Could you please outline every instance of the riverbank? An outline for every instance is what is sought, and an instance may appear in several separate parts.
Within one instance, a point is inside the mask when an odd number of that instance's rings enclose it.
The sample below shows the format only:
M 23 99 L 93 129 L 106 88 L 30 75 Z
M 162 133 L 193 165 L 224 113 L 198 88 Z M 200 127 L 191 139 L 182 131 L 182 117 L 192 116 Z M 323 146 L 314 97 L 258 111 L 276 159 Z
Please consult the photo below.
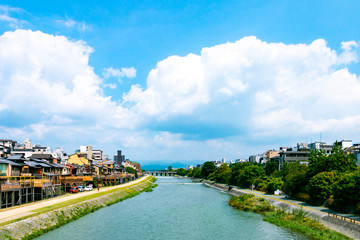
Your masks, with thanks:
M 32 239 L 60 226 L 77 219 L 87 214 L 95 211 L 103 207 L 108 206 L 113 204 L 135 196 L 142 192 L 152 188 L 153 183 L 156 179 L 150 176 L 147 176 L 142 178 L 126 184 L 113 187 L 105 188 L 98 192 L 89 195 L 47 206 L 42 208 L 38 208 L 32 211 L 32 215 L 28 215 L 26 219 L 16 219 L 12 221 L 20 220 L 16 222 L 7 224 L 1 227 L 0 228 L 0 239 Z
M 293 231 L 301 234 L 311 239 L 320 240 L 336 239 L 339 240 L 350 240 L 351 238 L 335 231 L 329 229 L 319 222 L 314 220 L 310 218 L 308 213 L 302 209 L 295 209 L 291 212 L 289 212 L 284 209 L 279 208 L 272 205 L 267 201 L 263 198 L 252 195 L 246 195 L 244 194 L 237 197 L 232 197 L 229 201 L 229 205 L 237 209 L 245 211 L 249 211 L 265 215 L 263 220 L 269 222 L 278 226 L 287 228 Z
M 284 200 L 277 199 L 272 197 L 254 193 L 250 193 L 245 190 L 239 189 L 232 187 L 230 190 L 229 186 L 223 184 L 219 184 L 212 181 L 204 180 L 203 183 L 205 185 L 227 193 L 233 196 L 239 196 L 244 194 L 248 195 L 253 194 L 258 197 L 264 198 L 267 201 L 273 206 L 286 211 L 287 212 L 300 211 L 298 210 L 302 209 L 307 212 L 309 218 L 319 222 L 324 225 L 328 228 L 335 231 L 354 239 L 360 239 L 360 226 L 357 224 L 351 223 L 330 217 L 327 213 L 322 212 L 312 209 L 308 207 L 304 207 L 294 203 Z

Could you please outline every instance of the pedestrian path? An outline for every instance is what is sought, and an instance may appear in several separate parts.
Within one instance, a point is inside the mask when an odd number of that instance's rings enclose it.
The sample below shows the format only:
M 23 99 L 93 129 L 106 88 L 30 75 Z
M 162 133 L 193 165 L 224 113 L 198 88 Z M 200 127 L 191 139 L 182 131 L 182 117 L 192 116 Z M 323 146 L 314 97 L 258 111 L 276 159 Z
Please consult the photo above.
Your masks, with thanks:
M 27 217 L 25 216 L 33 215 L 35 210 L 46 207 L 63 202 L 81 197 L 93 195 L 99 193 L 95 189 L 92 191 L 85 192 L 81 192 L 74 194 L 68 194 L 53 198 L 39 201 L 31 203 L 13 207 L 0 210 L 0 224 L 3 223 L 20 218 Z M 108 187 L 100 188 L 100 192 L 105 192 L 110 191 L 116 189 L 125 188 L 142 181 L 148 177 L 146 176 L 138 179 L 124 184 Z
M 355 219 L 359 224 L 360 220 L 360 216 L 354 214 L 340 213 L 324 206 L 314 206 L 302 201 L 287 198 L 283 195 L 273 195 L 264 193 L 259 191 L 247 189 L 243 189 L 236 187 L 239 190 L 253 194 L 257 196 L 261 196 L 263 197 L 281 201 L 288 203 L 295 206 L 301 207 L 308 210 L 315 211 L 316 211 L 325 215 L 331 214 L 332 215 L 336 215 L 353 219 Z

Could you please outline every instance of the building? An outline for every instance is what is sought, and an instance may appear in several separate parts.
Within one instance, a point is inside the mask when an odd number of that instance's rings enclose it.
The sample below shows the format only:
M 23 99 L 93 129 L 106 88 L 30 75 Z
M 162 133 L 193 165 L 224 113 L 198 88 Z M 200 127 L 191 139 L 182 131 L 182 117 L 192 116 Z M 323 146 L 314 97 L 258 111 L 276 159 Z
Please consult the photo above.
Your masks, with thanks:
M 267 150 L 265 153 L 265 159 L 266 163 L 268 161 L 273 161 L 275 157 L 280 156 L 280 151 L 272 150 Z
M 93 159 L 93 149 L 91 145 L 87 145 L 89 146 L 80 146 L 80 151 L 78 151 L 82 154 L 86 154 L 86 158 L 89 159 Z
M 95 160 L 103 160 L 103 151 L 101 150 L 92 150 L 93 158 Z
M 122 151 L 120 150 L 118 150 L 117 153 L 117 155 L 114 155 L 114 160 L 115 164 L 119 166 L 123 165 L 123 164 L 125 161 L 125 157 L 126 156 L 122 155 Z
M 299 149 L 299 150 L 296 148 L 289 148 L 286 150 L 284 150 L 279 153 L 279 169 L 282 167 L 285 162 L 288 163 L 294 163 L 299 161 L 301 165 L 302 164 L 308 164 L 308 160 L 310 151 L 310 149 Z
M 87 154 L 85 153 L 75 153 L 71 155 L 70 154 L 68 161 L 69 164 L 76 164 L 81 166 L 84 165 L 92 165 L 93 160 L 87 158 Z
M 331 154 L 332 150 L 334 146 L 333 144 L 327 144 L 324 142 L 313 142 L 315 143 L 311 143 L 308 145 L 310 150 L 321 150 L 325 152 L 327 154 Z
M 265 162 L 265 158 L 263 154 L 259 154 L 257 155 L 253 155 L 249 156 L 249 162 L 254 163 L 263 163 Z
M 10 155 L 12 150 L 17 146 L 17 141 L 15 141 L 8 139 L 0 139 L 0 157 L 6 158 L 6 157 Z
M 343 150 L 344 149 L 351 148 L 353 145 L 352 140 L 343 140 L 339 142 Z

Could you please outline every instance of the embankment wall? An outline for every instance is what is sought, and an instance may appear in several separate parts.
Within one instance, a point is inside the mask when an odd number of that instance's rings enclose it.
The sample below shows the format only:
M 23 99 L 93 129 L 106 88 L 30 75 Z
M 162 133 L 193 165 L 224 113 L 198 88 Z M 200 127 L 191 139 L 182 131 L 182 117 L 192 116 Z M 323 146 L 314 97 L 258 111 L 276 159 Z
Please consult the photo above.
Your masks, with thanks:
M 66 207 L 23 220 L 9 224 L 0 228 L 0 239 L 31 239 L 41 235 L 53 229 L 63 225 L 89 213 L 101 208 L 121 201 L 134 196 L 144 191 L 153 185 L 148 179 L 137 184 L 124 189 L 119 189 L 119 191 L 114 192 L 89 200 L 85 201 Z

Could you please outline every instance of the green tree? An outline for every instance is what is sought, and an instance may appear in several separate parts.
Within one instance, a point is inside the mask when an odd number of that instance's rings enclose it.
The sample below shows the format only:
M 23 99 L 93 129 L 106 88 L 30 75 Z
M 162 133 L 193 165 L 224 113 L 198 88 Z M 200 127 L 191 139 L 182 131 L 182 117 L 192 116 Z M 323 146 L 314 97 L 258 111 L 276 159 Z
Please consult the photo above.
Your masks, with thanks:
M 307 186 L 307 191 L 309 195 L 309 201 L 314 204 L 318 204 L 320 205 L 324 203 L 326 199 L 328 199 L 332 193 L 333 185 L 336 179 L 335 174 L 332 172 L 321 172 L 316 175 L 310 179 L 309 183 Z
M 168 170 L 170 171 L 174 171 L 173 170 L 172 166 L 168 166 Z
M 251 165 L 252 164 L 248 162 L 245 162 L 241 163 L 236 163 L 231 165 L 230 167 L 232 171 L 231 179 L 230 180 L 230 184 L 234 185 L 238 185 L 240 176 L 243 174 L 245 168 Z
M 275 191 L 282 188 L 283 182 L 281 178 L 270 178 L 268 183 L 266 187 L 266 192 L 272 194 L 274 194 Z
M 201 176 L 201 168 L 197 167 L 194 167 L 192 173 L 193 171 L 193 177 L 196 178 L 200 178 Z
M 302 192 L 306 192 L 305 188 L 308 182 L 307 176 L 306 176 L 308 168 L 306 165 L 303 165 L 298 162 L 294 163 L 291 163 L 287 165 L 287 174 L 283 177 L 284 183 L 282 189 L 284 192 L 290 196 L 294 196 L 299 193 Z
M 134 169 L 130 167 L 126 167 L 125 170 L 127 173 L 134 174 L 135 176 L 136 178 L 137 176 L 137 171 Z
M 201 172 L 202 177 L 207 178 L 209 175 L 210 174 L 216 170 L 216 167 L 213 162 L 208 161 L 204 163 L 202 167 Z
M 240 171 L 240 177 L 239 175 L 238 185 L 244 187 L 249 187 L 253 184 L 254 180 L 258 178 L 262 178 L 265 174 L 265 172 L 262 166 L 258 165 L 250 165 L 246 167 L 245 167 L 243 171 Z
M 360 201 L 360 172 L 356 171 L 355 172 L 343 175 L 340 180 L 335 183 L 333 187 L 333 198 L 335 202 L 334 207 L 341 210 L 345 210 L 354 209 L 354 208 Z
M 228 165 L 229 164 L 224 163 L 219 167 L 212 173 L 209 176 L 210 179 L 215 181 L 218 182 L 228 184 L 230 183 L 231 175 L 232 172 Z
M 354 155 L 349 153 L 344 152 L 340 145 L 339 144 L 335 144 L 334 148 L 332 150 L 332 154 L 328 156 L 327 167 L 329 172 L 330 171 L 347 172 L 356 170 L 356 164 Z
M 176 170 L 176 173 L 181 176 L 183 176 L 187 175 L 188 172 L 186 172 L 188 171 L 183 168 L 180 168 Z
M 308 174 L 310 178 L 321 172 L 331 172 L 336 171 L 340 173 L 354 171 L 356 168 L 356 163 L 353 154 L 349 154 L 343 151 L 343 150 L 339 144 L 335 143 L 335 144 L 330 155 L 325 154 L 325 152 L 321 150 L 315 150 L 310 152 L 309 159 L 309 170 Z
M 267 176 L 270 176 L 274 171 L 278 170 L 278 165 L 279 165 L 277 161 L 272 161 L 274 162 L 269 161 L 267 163 L 266 161 L 265 168 L 265 172 Z

